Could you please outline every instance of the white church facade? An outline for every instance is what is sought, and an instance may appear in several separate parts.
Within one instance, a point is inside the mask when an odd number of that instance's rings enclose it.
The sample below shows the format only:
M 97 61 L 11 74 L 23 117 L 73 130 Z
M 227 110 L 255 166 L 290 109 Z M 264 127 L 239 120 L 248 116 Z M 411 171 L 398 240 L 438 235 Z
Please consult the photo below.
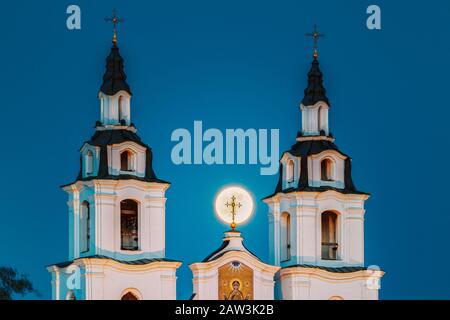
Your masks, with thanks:
M 294 145 L 281 156 L 280 164 L 279 181 L 274 194 L 264 199 L 269 208 L 269 225 L 270 257 L 271 263 L 281 267 L 276 279 L 276 294 L 277 299 L 298 300 L 348 299 L 355 300 L 373 300 L 378 299 L 379 282 L 384 273 L 380 270 L 364 268 L 364 204 L 369 195 L 356 189 L 351 176 L 351 158 L 338 149 L 330 132 L 328 118 L 330 106 L 323 83 L 323 75 L 319 67 L 318 54 L 315 50 L 311 68 L 308 74 L 308 84 L 300 107 L 302 118 L 302 128 L 299 132 Z
M 338 149 L 329 130 L 328 116 L 330 105 L 325 90 L 317 56 L 315 52 L 304 97 L 301 103 L 302 127 L 292 148 L 284 153 L 280 160 L 279 180 L 274 193 L 263 200 L 268 205 L 268 235 L 271 261 L 265 263 L 245 247 L 243 237 L 234 224 L 225 234 L 222 245 L 203 260 L 189 265 L 193 275 L 193 300 L 327 300 L 331 299 L 372 300 L 378 299 L 379 283 L 384 272 L 364 267 L 364 204 L 369 195 L 356 189 L 351 176 L 351 158 Z M 96 122 L 95 134 L 80 148 L 80 172 L 75 181 L 62 187 L 68 196 L 69 226 L 69 260 L 46 267 L 52 276 L 52 297 L 56 300 L 176 300 L 176 273 L 182 262 L 166 258 L 165 245 L 165 193 L 171 184 L 156 177 L 152 167 L 153 159 L 152 149 L 141 140 L 131 120 L 131 93 L 114 33 L 113 45 L 106 61 L 106 70 L 99 94 L 100 106 L 100 120 Z
M 157 178 L 152 167 L 152 149 L 141 141 L 131 120 L 131 91 L 127 83 L 123 67 L 123 60 L 119 53 L 115 40 L 110 54 L 107 58 L 106 69 L 99 95 L 101 120 L 97 122 L 95 133 L 90 140 L 84 143 L 80 151 L 81 169 L 76 181 L 62 188 L 68 194 L 69 222 L 69 261 L 49 266 L 48 269 L 52 274 L 53 299 L 59 300 L 72 299 L 95 300 L 176 299 L 176 271 L 182 262 L 165 259 L 165 193 L 171 184 Z M 77 275 L 78 279 L 68 278 L 73 274 Z
M 202 262 L 194 263 L 190 265 L 193 275 L 193 300 L 274 300 L 274 278 L 276 273 L 280 268 L 263 262 L 246 248 L 243 243 L 243 239 L 240 232 L 233 230 L 225 232 L 222 246 L 207 257 Z

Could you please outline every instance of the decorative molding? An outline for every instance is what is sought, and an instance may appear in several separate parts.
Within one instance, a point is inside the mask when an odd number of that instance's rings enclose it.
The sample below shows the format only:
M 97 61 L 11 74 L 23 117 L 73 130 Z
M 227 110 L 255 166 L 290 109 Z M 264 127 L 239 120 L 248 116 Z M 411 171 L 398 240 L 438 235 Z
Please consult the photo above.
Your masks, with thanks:
M 281 269 L 280 274 L 280 279 L 283 280 L 288 278 L 297 277 L 309 277 L 318 278 L 325 281 L 329 282 L 338 281 L 341 283 L 359 280 L 366 280 L 372 277 L 375 277 L 379 279 L 384 276 L 385 273 L 382 271 L 364 270 L 348 273 L 330 272 L 322 269 L 309 267 L 294 267 L 290 268 Z
M 307 141 L 328 141 L 334 143 L 335 140 L 336 139 L 328 136 L 301 136 L 303 137 L 298 137 L 297 136 L 296 141 L 300 142 Z

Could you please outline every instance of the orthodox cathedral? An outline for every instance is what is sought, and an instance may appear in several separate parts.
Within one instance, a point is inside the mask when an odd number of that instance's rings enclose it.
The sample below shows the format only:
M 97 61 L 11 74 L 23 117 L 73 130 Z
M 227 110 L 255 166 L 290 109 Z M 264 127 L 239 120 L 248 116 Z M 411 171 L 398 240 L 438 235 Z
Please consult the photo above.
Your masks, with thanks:
M 323 83 L 323 76 L 319 66 L 317 49 L 315 49 L 304 97 L 300 104 L 302 126 L 291 149 L 283 153 L 280 162 L 279 180 L 274 193 L 263 200 L 268 206 L 268 221 L 270 261 L 265 263 L 245 247 L 242 234 L 235 229 L 234 212 L 242 205 L 232 202 L 233 218 L 231 229 L 224 234 L 222 245 L 202 261 L 189 264 L 193 277 L 193 293 L 191 299 L 198 300 L 317 300 L 335 299 L 370 300 L 378 299 L 379 282 L 384 273 L 378 270 L 370 270 L 364 267 L 364 204 L 369 195 L 356 189 L 351 177 L 351 158 L 339 150 L 329 130 L 328 118 L 330 106 Z M 182 262 L 165 258 L 165 193 L 171 183 L 158 178 L 152 168 L 152 149 L 141 140 L 131 120 L 131 90 L 128 84 L 114 29 L 113 45 L 106 61 L 106 69 L 98 96 L 100 103 L 100 120 L 96 122 L 95 134 L 80 148 L 80 171 L 75 181 L 62 187 L 68 195 L 69 229 L 69 260 L 46 267 L 52 276 L 52 297 L 56 300 L 176 300 L 176 273 Z M 315 30 L 313 36 L 316 41 L 319 35 Z M 113 24 L 119 22 L 114 15 Z

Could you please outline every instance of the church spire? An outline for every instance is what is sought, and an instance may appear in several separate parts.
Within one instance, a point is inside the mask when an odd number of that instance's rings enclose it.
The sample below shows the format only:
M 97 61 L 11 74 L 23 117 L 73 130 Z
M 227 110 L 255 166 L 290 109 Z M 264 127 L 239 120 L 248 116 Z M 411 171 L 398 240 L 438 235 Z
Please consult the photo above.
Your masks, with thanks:
M 106 21 L 112 22 L 113 26 L 113 36 L 112 41 L 113 45 L 110 53 L 106 60 L 106 69 L 105 73 L 103 77 L 103 83 L 101 87 L 101 92 L 107 95 L 111 96 L 122 90 L 127 91 L 131 96 L 131 91 L 126 81 L 127 77 L 124 71 L 123 59 L 119 53 L 119 49 L 117 45 L 117 24 L 123 22 L 124 20 L 117 17 L 116 11 L 114 8 L 112 18 L 105 18 Z
M 122 90 L 127 91 L 131 96 L 131 91 L 129 86 L 126 81 L 127 77 L 124 71 L 124 66 L 123 59 L 119 52 L 119 48 L 114 44 L 109 55 L 106 60 L 106 70 L 103 77 L 103 82 L 100 91 L 107 95 L 113 96 L 118 92 Z
M 305 106 L 310 106 L 315 104 L 320 101 L 324 102 L 329 106 L 329 101 L 326 95 L 326 90 L 323 85 L 323 75 L 319 67 L 319 61 L 315 56 L 311 66 L 310 72 L 309 70 L 308 75 L 308 83 L 307 87 L 304 91 L 304 97 L 301 103 Z
M 323 75 L 319 67 L 318 55 L 318 42 L 319 38 L 326 36 L 318 32 L 317 25 L 314 25 L 313 32 L 305 35 L 313 38 L 314 43 L 313 60 L 311 68 L 308 74 L 308 85 L 304 92 L 304 97 L 301 103 L 305 106 L 310 106 L 315 104 L 320 101 L 324 102 L 329 105 L 328 97 L 327 99 L 326 95 L 326 91 L 323 85 Z

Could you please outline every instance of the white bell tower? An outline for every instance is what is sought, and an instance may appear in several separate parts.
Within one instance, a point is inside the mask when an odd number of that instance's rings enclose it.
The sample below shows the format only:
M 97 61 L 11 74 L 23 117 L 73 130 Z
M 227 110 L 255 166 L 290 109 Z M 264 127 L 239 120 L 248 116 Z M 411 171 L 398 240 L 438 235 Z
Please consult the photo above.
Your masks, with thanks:
M 280 178 L 274 194 L 264 199 L 269 208 L 269 230 L 271 263 L 282 267 L 277 277 L 277 299 L 378 299 L 378 283 L 384 272 L 377 270 L 368 270 L 364 265 L 364 204 L 370 195 L 357 190 L 353 183 L 351 175 L 351 158 L 339 150 L 329 130 L 328 113 L 330 106 L 323 83 L 323 76 L 319 66 L 317 48 L 315 48 L 311 69 L 308 74 L 308 83 L 300 108 L 302 115 L 302 127 L 293 146 L 284 153 L 280 161 Z M 319 34 L 316 30 L 312 35 L 316 41 Z
M 141 141 L 131 120 L 130 105 L 131 91 L 127 83 L 123 67 L 123 60 L 119 53 L 116 36 L 114 34 L 113 46 L 107 59 L 106 70 L 99 95 L 101 115 L 96 125 L 96 130 L 91 139 L 84 143 L 80 151 L 81 169 L 76 181 L 63 187 L 68 194 L 69 224 L 69 261 L 47 267 L 52 274 L 53 299 L 59 300 L 70 299 L 95 300 L 106 299 L 110 300 L 123 299 L 176 299 L 176 270 L 182 263 L 165 258 L 165 192 L 171 184 L 157 178 L 152 167 L 152 149 Z

